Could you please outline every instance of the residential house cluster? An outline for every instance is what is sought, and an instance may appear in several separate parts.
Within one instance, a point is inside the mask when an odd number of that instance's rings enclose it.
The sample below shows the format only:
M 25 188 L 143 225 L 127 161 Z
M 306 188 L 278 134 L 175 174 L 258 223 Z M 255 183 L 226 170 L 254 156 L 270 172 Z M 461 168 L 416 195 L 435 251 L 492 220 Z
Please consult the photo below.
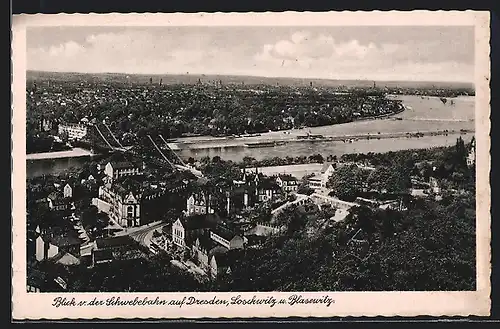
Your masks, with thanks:
M 98 197 L 94 202 L 100 210 L 106 212 L 116 223 L 122 227 L 132 227 L 147 224 L 148 220 L 146 218 L 144 208 L 154 208 L 157 204 L 153 201 L 160 200 L 169 192 L 175 192 L 144 180 L 143 170 L 144 166 L 140 164 L 129 161 L 109 161 L 105 164 L 100 164 L 99 169 L 104 173 L 103 183 L 99 188 Z
M 127 260 L 139 258 L 143 256 L 143 252 L 137 247 L 137 243 L 128 235 L 121 235 L 117 236 L 98 238 L 95 242 L 95 248 L 91 249 L 90 254 L 85 255 L 86 266 L 92 267 L 112 262 L 116 260 Z
M 248 173 L 243 170 L 241 179 L 233 182 L 234 186 L 231 190 L 227 191 L 227 212 L 229 213 L 233 210 L 238 210 L 251 208 L 260 203 L 269 202 L 281 197 L 283 193 L 282 189 L 277 181 L 275 177 L 266 177 L 257 171 L 254 173 Z
M 221 274 L 230 270 L 230 251 L 244 249 L 248 241 L 245 236 L 233 228 L 229 228 L 217 215 L 209 214 L 183 217 L 176 220 L 172 226 L 172 241 L 174 245 L 182 250 L 189 250 L 195 262 L 213 279 L 217 278 Z
M 65 265 L 79 265 L 80 249 L 84 241 L 84 239 L 80 237 L 77 231 L 68 226 L 56 226 L 50 227 L 38 226 L 36 232 L 36 260 L 39 261 L 50 260 Z

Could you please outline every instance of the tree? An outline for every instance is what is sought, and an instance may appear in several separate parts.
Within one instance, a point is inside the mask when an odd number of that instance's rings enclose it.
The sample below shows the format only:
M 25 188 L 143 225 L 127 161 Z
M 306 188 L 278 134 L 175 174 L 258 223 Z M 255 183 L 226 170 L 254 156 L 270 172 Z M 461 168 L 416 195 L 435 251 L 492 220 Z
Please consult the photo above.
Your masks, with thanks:
M 96 206 L 92 205 L 91 206 L 84 208 L 82 212 L 80 220 L 85 228 L 94 228 L 97 226 L 98 222 L 98 209 Z
M 255 165 L 256 159 L 254 157 L 246 156 L 244 158 L 243 156 L 242 162 L 245 167 L 251 167 Z
M 463 169 L 467 168 L 466 164 L 467 152 L 467 148 L 466 148 L 464 140 L 460 136 L 457 140 L 455 146 L 455 152 L 454 163 L 458 170 L 459 169 Z
M 350 165 L 345 165 L 338 168 L 333 174 L 328 181 L 327 186 L 332 189 L 332 194 L 337 197 L 344 200 L 349 201 L 354 201 L 361 191 L 362 187 L 362 180 L 357 179 L 360 175 L 360 169 L 356 165 L 352 164 Z
M 314 189 L 310 188 L 306 182 L 301 182 L 297 189 L 297 193 L 300 194 L 306 195 L 310 195 L 314 193 Z
M 323 163 L 324 161 L 324 159 L 322 155 L 320 154 L 315 154 L 317 155 L 313 155 L 309 156 L 309 158 L 310 162 L 314 162 Z

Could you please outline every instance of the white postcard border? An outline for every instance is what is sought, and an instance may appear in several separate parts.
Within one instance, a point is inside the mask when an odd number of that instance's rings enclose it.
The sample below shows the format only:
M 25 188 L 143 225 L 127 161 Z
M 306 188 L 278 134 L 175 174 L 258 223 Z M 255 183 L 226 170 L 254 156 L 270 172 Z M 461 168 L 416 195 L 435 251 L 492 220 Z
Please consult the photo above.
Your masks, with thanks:
M 12 91 L 13 95 L 12 148 L 13 260 L 12 268 L 13 272 L 13 319 L 84 319 L 147 318 L 190 318 L 311 317 L 356 316 L 409 316 L 428 315 L 435 316 L 472 315 L 485 316 L 490 314 L 490 219 L 490 185 L 489 181 L 490 165 L 490 105 L 489 13 L 468 11 L 442 11 L 384 12 L 370 12 L 286 13 L 144 14 L 90 14 L 20 15 L 13 18 L 12 64 L 13 68 Z M 26 293 L 26 228 L 25 224 L 26 130 L 26 97 L 25 93 L 26 69 L 26 26 L 119 26 L 204 26 L 268 26 L 373 25 L 416 26 L 429 25 L 474 25 L 476 33 L 475 66 L 476 103 L 477 179 L 477 290 L 472 292 L 321 292 L 287 293 L 278 292 L 260 293 L 249 292 L 239 293 Z M 272 308 L 268 305 L 228 305 L 138 306 L 114 306 L 52 307 L 54 298 L 59 296 L 78 301 L 95 299 L 100 300 L 118 296 L 123 299 L 145 298 L 180 299 L 191 296 L 201 299 L 229 299 L 238 295 L 247 298 L 257 297 L 264 298 L 271 296 L 278 300 L 299 294 L 306 298 L 322 298 L 326 296 L 335 301 L 329 306 L 323 304 L 303 305 L 276 304 Z

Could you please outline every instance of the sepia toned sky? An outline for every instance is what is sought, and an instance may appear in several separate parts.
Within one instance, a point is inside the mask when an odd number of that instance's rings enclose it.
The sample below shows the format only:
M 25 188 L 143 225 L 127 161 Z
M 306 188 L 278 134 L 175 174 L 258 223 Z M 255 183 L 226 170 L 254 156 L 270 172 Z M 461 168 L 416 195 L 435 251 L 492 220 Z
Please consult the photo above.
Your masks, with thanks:
M 254 27 L 37 27 L 27 28 L 27 68 L 31 70 L 98 73 L 102 72 L 152 74 L 227 74 L 278 77 L 420 81 L 441 81 L 474 82 L 474 27 L 451 26 L 447 27 L 383 27 L 379 26 L 335 27 Z

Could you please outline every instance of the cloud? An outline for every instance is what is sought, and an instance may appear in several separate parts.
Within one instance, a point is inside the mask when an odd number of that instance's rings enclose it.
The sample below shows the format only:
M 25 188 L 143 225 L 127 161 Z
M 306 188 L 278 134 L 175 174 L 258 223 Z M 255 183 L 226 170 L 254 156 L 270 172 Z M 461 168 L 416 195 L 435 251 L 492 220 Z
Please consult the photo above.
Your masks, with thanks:
M 473 65 L 447 57 L 439 42 L 431 41 L 420 42 L 416 44 L 406 43 L 401 44 L 391 43 L 377 44 L 373 42 L 362 43 L 356 39 L 337 41 L 330 35 L 309 33 L 304 31 L 292 33 L 289 38 L 263 45 L 261 50 L 253 57 L 260 67 L 267 67 L 266 71 L 274 71 L 283 76 L 318 77 L 337 79 L 407 80 L 450 81 L 474 81 Z
M 367 38 L 337 38 L 323 31 L 313 33 L 307 30 L 289 31 L 285 34 L 260 34 L 250 31 L 232 32 L 228 30 L 216 33 L 205 30 L 155 31 L 145 29 L 117 31 L 104 33 L 96 32 L 76 39 L 66 38 L 48 45 L 37 44 L 28 47 L 28 68 L 34 70 L 59 71 L 140 73 L 144 74 L 167 73 L 180 74 L 185 73 L 228 74 L 339 79 L 406 80 L 426 80 L 473 81 L 473 66 L 447 54 L 441 43 L 427 39 L 412 43 L 391 42 L 377 43 Z M 458 45 L 450 51 L 466 52 Z
M 74 56 L 84 50 L 82 46 L 75 42 L 71 41 L 70 41 L 63 44 L 57 46 L 53 46 L 49 48 L 48 52 L 50 56 L 57 57 L 59 56 L 68 57 Z
M 323 34 L 319 34 L 314 36 L 310 33 L 301 31 L 292 34 L 289 39 L 280 40 L 273 44 L 267 44 L 263 46 L 262 51 L 255 55 L 255 59 L 262 61 L 271 61 L 275 60 L 279 61 L 286 60 L 290 60 L 298 62 L 313 60 L 319 60 L 330 59 L 334 60 L 351 59 L 361 60 L 369 56 L 378 56 L 381 50 L 377 48 L 373 42 L 366 45 L 360 44 L 358 40 L 352 40 L 348 42 L 336 42 L 333 37 Z
M 71 41 L 48 47 L 38 47 L 28 49 L 28 65 L 30 69 L 61 71 L 108 72 L 147 73 L 172 72 L 185 72 L 186 67 L 202 63 L 206 57 L 214 57 L 214 50 L 207 45 L 207 40 L 200 35 L 189 35 L 181 40 L 163 35 L 155 35 L 142 31 L 131 31 L 119 33 L 105 33 L 88 35 L 82 43 Z

